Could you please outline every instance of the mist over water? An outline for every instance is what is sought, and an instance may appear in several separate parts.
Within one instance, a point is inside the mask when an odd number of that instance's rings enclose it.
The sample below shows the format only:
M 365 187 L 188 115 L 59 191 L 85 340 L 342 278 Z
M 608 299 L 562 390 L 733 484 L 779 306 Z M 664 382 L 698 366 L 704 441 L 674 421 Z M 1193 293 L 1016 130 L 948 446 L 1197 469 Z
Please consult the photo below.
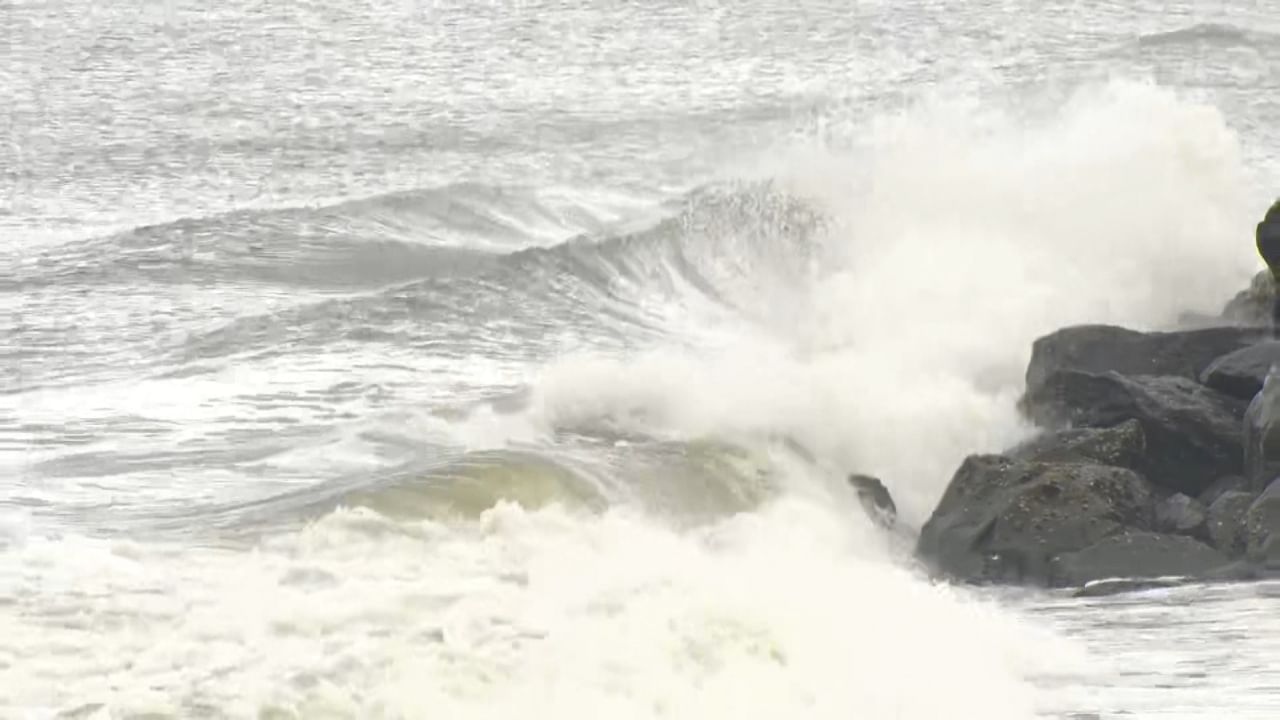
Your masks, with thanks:
M 711 4 L 603 9 L 492 4 L 466 8 L 186 7 L 178 2 L 151 19 L 168 40 L 152 40 L 127 10 L 77 13 L 74 4 L 15 5 L 10 146 L 0 161 L 18 169 L 2 215 L 0 302 L 11 321 L 0 340 L 0 715 L 23 717 L 805 717 L 856 718 L 1275 717 L 1269 588 L 1187 588 L 1100 602 L 934 585 L 910 561 L 911 539 L 874 528 L 843 480 L 850 471 L 876 474 L 890 487 L 908 531 L 922 524 L 965 454 L 1003 449 L 1032 433 L 1015 409 L 1032 340 L 1071 322 L 1171 328 L 1189 313 L 1214 313 L 1258 268 L 1250 233 L 1275 178 L 1276 26 L 1226 23 L 1193 7 L 1072 7 Z

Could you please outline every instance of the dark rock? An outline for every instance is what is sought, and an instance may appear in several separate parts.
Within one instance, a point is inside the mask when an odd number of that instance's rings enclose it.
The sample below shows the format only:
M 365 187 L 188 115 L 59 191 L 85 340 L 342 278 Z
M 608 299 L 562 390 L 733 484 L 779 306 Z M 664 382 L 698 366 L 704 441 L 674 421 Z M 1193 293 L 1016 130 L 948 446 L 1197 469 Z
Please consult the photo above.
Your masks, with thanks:
M 1114 372 L 1098 375 L 1063 370 L 1054 374 L 1023 398 L 1022 409 L 1041 426 L 1112 427 L 1132 419 L 1140 421 L 1146 440 L 1146 454 L 1140 469 L 1155 485 L 1196 496 L 1205 490 L 1211 479 L 1226 474 L 1240 474 L 1243 464 L 1243 449 L 1240 426 L 1245 407 L 1241 402 L 1181 377 L 1126 377 Z
M 1091 581 L 1072 593 L 1072 597 L 1085 598 L 1114 596 L 1118 594 L 1158 589 L 1163 589 L 1185 585 L 1192 581 L 1185 578 L 1166 577 L 1168 578 L 1113 578 Z
M 1201 577 L 1226 564 L 1229 560 L 1224 555 L 1197 540 L 1188 537 L 1145 532 L 1127 532 L 1105 538 L 1083 550 L 1061 554 L 1053 560 L 1051 575 L 1053 584 L 1060 586 L 1074 586 L 1105 578 Z
M 1201 373 L 1200 382 L 1223 393 L 1247 401 L 1251 400 L 1262 388 L 1263 381 L 1273 365 L 1280 364 L 1280 341 L 1267 341 L 1243 348 L 1216 359 Z
M 1198 501 L 1184 494 L 1178 493 L 1158 502 L 1155 507 L 1154 528 L 1160 532 L 1181 535 L 1193 536 L 1205 540 L 1209 539 L 1207 524 L 1207 512 L 1205 507 Z
M 1280 276 L 1280 200 L 1276 200 L 1270 207 L 1256 227 L 1256 248 L 1273 275 Z
M 1276 480 L 1250 505 L 1245 518 L 1245 532 L 1247 556 L 1251 562 L 1268 569 L 1280 569 L 1280 480 Z
M 1228 491 L 1235 490 L 1244 490 L 1246 486 L 1245 479 L 1239 475 L 1225 475 L 1213 481 L 1197 498 L 1202 505 L 1206 508 L 1210 507 L 1221 495 Z
M 1280 474 L 1280 374 L 1269 372 L 1264 381 L 1263 386 L 1248 406 L 1243 424 L 1244 474 L 1247 488 L 1259 494 L 1270 482 Z
M 892 527 L 896 521 L 897 513 L 896 506 L 888 490 L 878 478 L 860 474 L 853 474 L 848 477 L 849 483 L 853 486 L 864 509 L 872 520 L 882 527 Z
M 939 572 L 964 581 L 1047 583 L 1050 560 L 1057 555 L 1083 549 L 1109 536 L 1130 528 L 1147 529 L 1151 524 L 1151 488 L 1147 481 L 1131 470 L 1094 464 L 1025 462 L 995 455 L 978 455 L 967 458 L 953 478 L 932 516 L 922 529 L 916 553 Z
M 1007 453 L 1011 459 L 1041 462 L 1089 462 L 1133 469 L 1139 467 L 1145 454 L 1146 444 L 1141 425 L 1137 420 L 1131 420 L 1109 428 L 1083 428 L 1044 433 L 1020 445 Z
M 1237 557 L 1243 554 L 1246 548 L 1245 523 L 1247 514 L 1254 500 L 1254 496 L 1249 492 L 1230 490 L 1223 493 L 1208 507 L 1207 522 L 1211 545 L 1230 557 Z
M 1237 294 L 1223 309 L 1222 315 L 1225 320 L 1241 325 L 1266 327 L 1270 322 L 1273 304 L 1276 293 L 1275 281 L 1270 270 L 1263 270 L 1256 274 L 1252 280 L 1249 288 Z
M 1174 376 L 1197 380 L 1204 369 L 1216 359 L 1257 342 L 1265 337 L 1265 332 L 1257 328 L 1230 326 L 1171 332 L 1141 332 L 1108 325 L 1087 325 L 1062 329 L 1035 341 L 1026 375 L 1027 392 L 1032 392 L 1057 372 L 1068 371 L 1096 374 L 1115 372 L 1125 375 Z
M 1208 581 L 1222 582 L 1275 581 L 1280 580 L 1280 566 L 1255 563 L 1245 559 L 1241 559 L 1215 570 L 1207 575 L 1204 579 Z

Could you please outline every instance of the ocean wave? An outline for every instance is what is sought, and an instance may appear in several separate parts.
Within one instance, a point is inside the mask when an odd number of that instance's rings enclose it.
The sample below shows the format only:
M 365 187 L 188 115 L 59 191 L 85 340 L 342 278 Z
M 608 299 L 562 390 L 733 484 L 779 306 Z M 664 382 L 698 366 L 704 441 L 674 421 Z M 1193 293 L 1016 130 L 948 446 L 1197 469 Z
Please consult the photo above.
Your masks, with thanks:
M 1137 37 L 1138 46 L 1157 46 L 1199 44 L 1209 44 L 1227 46 L 1248 46 L 1263 49 L 1273 48 L 1280 38 L 1274 33 L 1254 28 L 1246 28 L 1224 23 L 1200 23 L 1169 31 L 1145 34 Z
M 580 434 L 558 434 L 555 444 L 472 450 L 437 448 L 420 459 L 371 473 L 362 471 L 255 499 L 212 505 L 153 508 L 148 512 L 131 513 L 124 524 L 132 534 L 144 530 L 162 535 L 205 536 L 218 543 L 255 538 L 311 523 L 344 509 L 363 509 L 396 521 L 471 522 L 503 503 L 534 511 L 554 506 L 572 512 L 595 514 L 623 505 L 686 528 L 758 507 L 804 477 L 820 492 L 849 492 L 835 475 L 827 475 L 809 459 L 775 441 L 771 449 L 711 439 L 697 440 L 618 439 L 602 426 Z M 123 523 L 119 508 L 80 508 L 81 520 L 99 534 L 111 534 Z
M 168 379 L 192 371 L 240 388 L 324 369 L 306 395 L 291 392 L 267 402 L 255 393 L 208 389 L 209 396 L 241 413 L 279 404 L 324 404 L 323 384 L 377 374 L 407 391 L 395 401 L 437 404 L 520 387 L 531 388 L 525 413 L 546 432 L 599 431 L 671 440 L 779 433 L 795 437 L 842 469 L 881 475 L 900 496 L 904 518 L 922 520 L 964 452 L 999 448 L 1022 432 L 1014 407 L 1031 340 L 1062 325 L 1088 320 L 1144 326 L 1224 302 L 1255 262 L 1247 239 L 1234 254 L 1221 250 L 1249 230 L 1238 202 L 1242 180 L 1234 137 L 1218 113 L 1146 85 L 1122 84 L 1083 91 L 1051 119 L 1030 124 L 1020 115 L 988 116 L 945 107 L 884 122 L 865 156 L 810 162 L 773 182 L 716 184 L 691 193 L 666 219 L 638 232 L 575 239 L 549 248 L 492 254 L 470 268 L 337 297 L 295 298 L 279 307 L 207 322 L 177 337 L 147 338 L 147 353 L 117 353 L 102 361 Z M 300 415 L 309 423 L 334 423 L 337 417 L 308 407 Z
M 215 507 L 154 520 L 155 526 L 219 528 L 253 533 L 314 520 L 341 508 L 365 508 L 388 517 L 408 520 L 469 521 L 498 504 L 507 502 L 532 510 L 554 504 L 586 511 L 603 509 L 605 502 L 599 479 L 571 461 L 530 450 L 488 450 L 472 452 L 443 452 L 430 460 L 373 474 L 360 473 L 253 501 Z
M 447 270 L 437 254 L 435 275 L 373 292 L 309 303 L 278 312 L 238 318 L 218 328 L 189 338 L 175 356 L 184 362 L 300 344 L 325 344 L 340 340 L 393 342 L 439 353 L 516 352 L 535 359 L 550 357 L 567 336 L 589 337 L 605 346 L 624 347 L 667 332 L 687 313 L 706 312 L 739 313 L 767 310 L 770 294 L 761 292 L 761 282 L 769 280 L 779 288 L 796 287 L 811 267 L 821 216 L 809 205 L 767 184 L 705 188 L 688 196 L 680 212 L 641 232 L 601 238 L 582 236 L 549 248 L 536 248 L 464 262 Z
M 617 198 L 599 198 L 570 189 L 509 187 L 470 183 L 394 192 L 320 206 L 240 210 L 204 217 L 183 218 L 46 248 L 23 264 L 24 273 L 4 282 L 13 289 L 72 283 L 88 286 L 139 283 L 251 283 L 343 289 L 382 286 L 434 274 L 442 253 L 486 255 L 504 253 L 524 247 L 548 245 L 584 232 L 597 232 L 618 222 L 624 214 Z
M 6 707 L 33 707 L 175 716 L 496 717 L 582 717 L 607 707 L 624 717 L 737 717 L 749 710 L 766 717 L 976 717 L 1011 720 L 1035 718 L 1038 698 L 1027 678 L 1067 678 L 1099 666 L 1067 641 L 989 603 L 981 603 L 879 560 L 869 531 L 830 512 L 831 506 L 783 502 L 684 532 L 621 509 L 586 516 L 557 506 L 533 511 L 505 502 L 470 523 L 395 520 L 361 507 L 338 510 L 295 532 L 264 539 L 250 548 L 86 538 L 33 538 L 0 556 L 16 581 L 6 646 L 12 649 Z M 917 692 L 920 677 L 929 678 L 931 692 Z

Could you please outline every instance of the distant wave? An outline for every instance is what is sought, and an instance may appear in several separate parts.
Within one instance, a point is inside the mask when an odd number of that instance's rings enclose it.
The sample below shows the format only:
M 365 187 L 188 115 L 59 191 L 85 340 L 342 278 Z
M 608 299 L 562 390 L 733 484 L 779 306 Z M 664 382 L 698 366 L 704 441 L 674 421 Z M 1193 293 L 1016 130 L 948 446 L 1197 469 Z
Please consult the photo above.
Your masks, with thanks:
M 164 378 L 216 371 L 231 357 L 274 355 L 337 342 L 391 343 L 440 357 L 487 357 L 542 361 L 581 341 L 621 350 L 677 333 L 702 311 L 751 315 L 777 299 L 768 286 L 787 292 L 810 266 L 820 215 L 809 205 L 765 184 L 732 184 L 696 190 L 668 209 L 666 218 L 637 231 L 561 232 L 573 238 L 544 248 L 532 239 L 504 252 L 464 244 L 447 245 L 403 239 L 418 217 L 424 227 L 445 217 L 438 208 L 453 206 L 444 196 L 467 198 L 471 219 L 487 214 L 510 217 L 536 204 L 533 196 L 475 185 L 385 195 L 322 208 L 252 211 L 166 223 L 47 249 L 23 267 L 23 275 L 0 282 L 32 298 L 30 311 L 64 316 L 105 293 L 143 294 L 181 290 L 180 331 L 165 333 L 167 347 L 156 347 L 156 337 L 138 330 L 118 345 L 78 344 L 87 335 L 64 328 L 13 327 L 2 337 L 15 348 L 54 347 L 81 357 L 80 365 L 52 363 L 40 374 L 26 368 L 16 386 L 25 389 L 69 382 L 120 362 L 134 342 L 148 344 L 148 371 Z M 253 310 L 228 304 L 223 297 L 247 291 L 264 298 Z M 388 232 L 393 217 L 401 230 Z
M 393 342 L 438 353 L 469 347 L 500 355 L 506 346 L 535 358 L 550 354 L 567 335 L 590 337 L 606 346 L 640 341 L 669 327 L 670 314 L 717 308 L 748 316 L 777 295 L 761 292 L 764 282 L 794 288 L 799 275 L 808 272 L 818 248 L 814 241 L 823 219 L 812 207 L 765 184 L 703 188 L 686 197 L 681 211 L 640 232 L 596 238 L 584 235 L 549 248 L 531 248 L 504 255 L 447 258 L 435 247 L 432 273 L 373 292 L 300 305 L 279 313 L 243 317 L 191 339 L 175 359 L 185 362 L 280 346 L 321 345 L 342 339 Z
M 57 246 L 44 251 L 27 274 L 12 281 L 27 286 L 71 283 L 249 281 L 322 286 L 379 286 L 430 274 L 434 249 L 446 249 L 476 253 L 501 253 L 524 247 L 547 245 L 577 234 L 601 231 L 615 221 L 610 215 L 566 192 L 459 182 L 439 187 L 400 191 L 322 206 L 240 210 L 204 217 L 184 218 Z
M 1246 45 L 1262 47 L 1273 46 L 1280 41 L 1280 36 L 1263 30 L 1248 29 L 1229 24 L 1209 23 L 1201 23 L 1170 31 L 1141 35 L 1137 40 L 1138 46 L 1157 46 L 1181 44 L 1204 43 L 1223 45 Z

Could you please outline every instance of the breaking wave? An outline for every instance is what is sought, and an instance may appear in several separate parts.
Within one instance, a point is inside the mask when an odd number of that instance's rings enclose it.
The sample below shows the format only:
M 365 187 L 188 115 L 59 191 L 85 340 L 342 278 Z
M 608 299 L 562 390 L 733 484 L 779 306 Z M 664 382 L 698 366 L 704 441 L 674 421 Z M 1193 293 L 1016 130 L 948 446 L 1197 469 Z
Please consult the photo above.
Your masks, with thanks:
M 846 153 L 800 145 L 769 159 L 768 180 L 706 185 L 636 226 L 566 222 L 560 213 L 469 187 L 460 222 L 496 232 L 545 220 L 564 236 L 504 250 L 463 241 L 446 248 L 413 235 L 453 201 L 398 196 L 315 210 L 240 215 L 165 225 L 61 249 L 33 272 L 33 288 L 69 271 L 99 278 L 97 326 L 12 327 L 8 347 L 50 347 L 90 359 L 64 368 L 46 361 L 21 372 L 43 407 L 78 407 L 79 427 L 0 427 L 16 443 L 43 432 L 30 499 L 90 482 L 119 518 L 146 499 L 151 526 L 260 529 L 251 548 L 231 542 L 133 543 L 126 533 L 47 535 L 6 519 L 3 568 L 41 567 L 39 583 L 24 575 L 3 616 L 1 704 L 182 716 L 546 716 L 1061 717 L 1085 703 L 1046 692 L 1045 677 L 1088 672 L 1106 663 L 969 593 L 925 582 L 861 512 L 842 475 L 856 470 L 884 478 L 908 527 L 922 522 L 964 454 L 1007 446 L 1028 432 L 1014 409 L 1031 340 L 1055 327 L 1086 320 L 1150 327 L 1175 323 L 1182 311 L 1214 311 L 1254 269 L 1236 140 L 1218 112 L 1146 85 L 1119 83 L 1083 91 L 1049 119 L 949 103 L 917 107 L 872 123 Z M 111 324 L 111 293 L 146 279 L 190 294 L 164 333 L 148 325 L 134 338 Z M 219 482 L 205 464 L 213 452 L 237 473 L 286 481 L 230 503 L 197 506 L 178 483 Z M 191 233 L 230 238 L 210 256 L 161 257 L 156 270 L 109 279 L 112 253 L 171 248 Z M 336 282 L 342 263 L 308 277 L 308 252 L 331 258 L 360 256 L 374 237 L 404 253 L 357 284 Z M 259 305 L 209 301 L 232 276 L 275 288 Z M 94 455 L 80 448 L 112 421 L 135 430 Z M 144 369 L 141 380 L 112 384 L 96 373 L 126 362 Z M 165 450 L 164 468 L 129 466 L 128 459 Z M 295 250 L 251 255 L 250 241 Z M 64 612 L 69 592 L 83 600 L 74 613 Z M 100 406 L 130 417 L 101 419 Z

